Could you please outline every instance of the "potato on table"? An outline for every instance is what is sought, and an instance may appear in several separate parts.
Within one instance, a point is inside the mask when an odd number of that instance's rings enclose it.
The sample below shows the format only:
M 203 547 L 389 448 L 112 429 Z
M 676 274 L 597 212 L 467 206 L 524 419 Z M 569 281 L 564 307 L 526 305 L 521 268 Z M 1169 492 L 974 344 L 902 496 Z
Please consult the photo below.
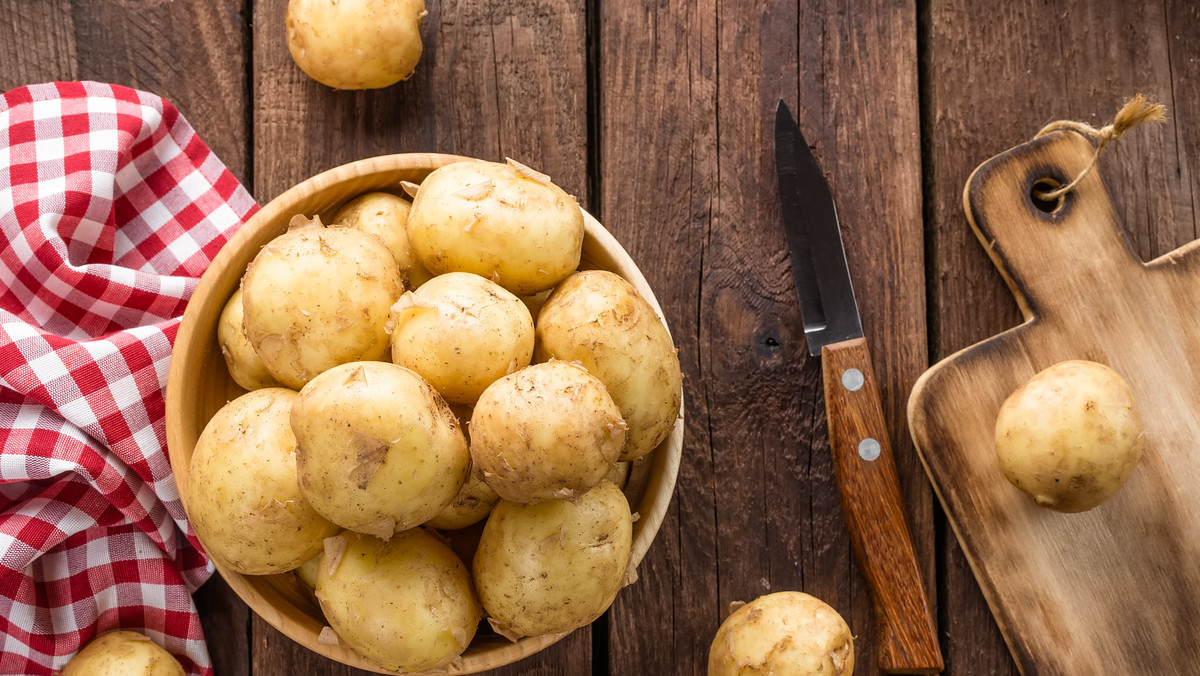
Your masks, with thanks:
M 335 367 L 314 378 L 301 391 L 291 411 L 291 425 L 297 440 L 298 481 L 301 490 L 316 510 L 340 526 L 384 539 L 427 521 L 451 503 L 466 480 L 471 457 L 456 417 L 430 384 L 410 370 L 385 362 L 358 362 Z
M 534 350 L 534 325 L 526 306 L 514 295 L 502 287 L 478 275 L 460 272 L 442 274 L 430 280 L 415 291 L 405 293 L 391 309 L 391 353 L 393 362 L 416 372 L 429 381 L 448 402 L 455 404 L 473 404 L 493 381 L 529 365 Z
M 430 173 L 419 186 L 408 219 L 410 242 L 425 267 L 435 274 L 458 271 L 469 272 L 488 278 L 517 295 L 526 296 L 548 289 L 572 273 L 579 265 L 585 231 L 583 216 L 575 199 L 550 181 L 549 177 L 510 160 L 508 164 L 471 160 L 447 164 Z
M 586 625 L 600 616 L 611 604 L 624 583 L 632 552 L 632 516 L 623 492 L 607 480 L 575 500 L 524 504 L 502 500 L 493 510 L 486 523 L 473 562 L 474 579 L 480 599 L 494 628 L 509 637 L 565 632 Z
M 589 270 L 574 274 L 557 287 L 540 312 L 536 329 L 537 340 L 534 361 L 543 362 L 552 359 L 578 362 L 603 382 L 628 427 L 625 445 L 620 460 L 634 460 L 649 453 L 667 437 L 678 419 L 681 402 L 682 375 L 677 352 L 664 324 L 652 307 L 627 281 L 614 273 L 600 270 Z
M 295 569 L 320 551 L 322 540 L 339 529 L 313 509 L 302 494 L 296 480 L 296 442 L 288 419 L 297 394 L 285 388 L 264 388 L 243 395 L 222 407 L 203 429 L 191 457 L 185 495 L 190 520 L 207 553 L 231 569 L 242 574 L 273 574 Z
M 386 87 L 411 76 L 422 54 L 422 44 L 419 29 L 422 20 L 427 14 L 423 0 L 289 0 L 285 19 L 287 44 L 294 61 L 312 79 L 335 89 L 370 89 Z
M 317 218 L 310 220 L 300 216 L 294 218 L 288 232 L 267 243 L 251 262 L 242 281 L 245 334 L 269 371 L 280 383 L 297 390 L 322 371 L 352 361 L 386 359 L 390 347 L 385 327 L 391 306 L 405 290 L 391 252 L 380 238 L 351 228 L 325 228 Z
M 61 672 L 60 676 L 184 676 L 186 672 L 174 656 L 151 640 L 148 636 L 136 631 L 120 630 L 101 634 L 90 641 L 71 659 Z
M 492 489 L 505 500 L 526 503 L 575 498 L 597 485 L 612 469 L 625 443 L 626 426 L 617 407 L 601 381 L 578 365 L 565 362 L 549 362 L 534 365 L 500 379 L 487 388 L 475 406 L 471 420 L 471 455 L 476 469 Z
M 780 676 L 852 676 L 854 664 L 853 636 L 843 618 L 831 607 L 822 601 L 802 592 L 789 591 L 764 595 L 737 609 L 722 623 L 710 646 L 707 676 L 757 676 L 765 673 Z
M 318 567 L 315 593 L 324 615 L 341 641 L 390 670 L 416 671 L 446 667 L 470 645 L 482 615 L 468 568 L 447 545 L 418 527 L 398 534 L 386 542 L 370 536 L 347 532 L 329 539 Z

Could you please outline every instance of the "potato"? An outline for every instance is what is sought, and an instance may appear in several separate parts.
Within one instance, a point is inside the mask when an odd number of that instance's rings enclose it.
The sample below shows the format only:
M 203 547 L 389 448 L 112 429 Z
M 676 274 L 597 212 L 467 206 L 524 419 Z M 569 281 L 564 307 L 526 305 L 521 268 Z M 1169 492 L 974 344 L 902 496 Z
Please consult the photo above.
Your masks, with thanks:
M 451 503 L 466 480 L 471 456 L 458 422 L 443 400 L 425 380 L 408 369 L 385 362 L 361 362 L 336 366 L 313 379 L 300 392 L 291 410 L 291 425 L 297 439 L 297 472 L 300 489 L 317 511 L 339 526 L 385 539 L 427 521 Z
M 627 461 L 622 461 L 614 464 L 604 478 L 613 483 L 623 490 L 624 490 L 629 480 L 631 468 L 631 463 Z
M 190 475 L 185 496 L 192 525 L 209 555 L 233 570 L 243 574 L 274 574 L 294 569 L 320 551 L 322 540 L 339 529 L 315 511 L 301 493 L 296 480 L 296 442 L 288 421 L 296 392 L 282 388 L 265 388 L 242 395 L 222 407 L 207 424 L 198 439 L 190 463 Z
M 560 282 L 579 266 L 585 229 L 583 217 L 576 200 L 541 174 L 513 161 L 505 164 L 471 160 L 447 164 L 430 173 L 420 186 L 412 205 L 408 222 L 410 241 L 421 262 L 434 274 L 458 271 L 469 272 L 488 278 L 519 296 L 533 295 Z
M 419 29 L 422 20 L 427 14 L 423 0 L 289 0 L 286 14 L 286 41 L 293 59 L 302 71 L 314 80 L 335 89 L 370 89 L 386 87 L 411 76 L 422 54 L 422 44 Z
M 605 385 L 628 427 L 625 446 L 619 460 L 634 460 L 652 451 L 668 436 L 678 418 L 681 402 L 682 376 L 677 352 L 663 322 L 650 305 L 628 282 L 611 271 L 591 270 L 574 274 L 555 289 L 540 312 L 536 329 L 537 340 L 534 361 L 543 362 L 552 359 L 579 362 Z
M 315 589 L 317 576 L 319 568 L 320 553 L 310 559 L 294 570 L 297 576 L 305 585 L 311 589 Z
M 764 595 L 737 609 L 722 623 L 710 647 L 707 676 L 747 676 L 765 674 L 780 676 L 852 676 L 854 664 L 853 636 L 843 618 L 832 608 L 820 600 L 802 592 L 788 591 Z
M 1143 452 L 1144 428 L 1132 391 L 1122 377 L 1108 366 L 1089 361 L 1073 360 L 1057 363 L 1037 374 L 1008 397 L 1001 407 L 995 427 L 996 453 L 1002 472 L 1011 483 L 1032 498 L 1037 505 L 1061 512 L 1080 512 L 1094 508 L 1115 493 L 1133 472 Z
M 624 494 L 610 482 L 603 482 L 574 501 L 554 501 L 529 505 L 501 500 L 488 518 L 472 565 L 479 597 L 494 629 L 508 637 L 565 632 L 586 625 L 600 616 L 611 604 L 625 580 L 630 561 L 632 541 L 632 517 Z
M 529 364 L 534 349 L 534 324 L 526 307 L 514 294 L 478 275 L 458 272 L 439 275 L 412 292 L 405 293 L 391 310 L 391 353 L 393 362 L 416 372 L 429 381 L 449 403 L 472 404 L 492 382 Z
M 184 676 L 186 672 L 176 658 L 145 635 L 136 631 L 120 630 L 101 634 L 90 641 L 72 658 L 60 672 L 60 676 Z
M 266 368 L 243 331 L 243 318 L 242 291 L 239 287 L 228 300 L 218 320 L 218 343 L 231 376 L 238 385 L 247 390 L 281 386 Z
M 329 540 L 319 567 L 315 593 L 325 617 L 342 642 L 390 670 L 418 671 L 447 667 L 471 643 L 482 615 L 471 581 L 469 570 L 446 544 L 419 528 L 400 533 L 386 542 L 369 536 L 346 532 Z
M 346 203 L 334 215 L 330 226 L 352 228 L 378 236 L 385 242 L 392 253 L 406 288 L 416 288 L 433 277 L 423 266 L 412 251 L 407 232 L 407 218 L 411 206 L 409 201 L 387 192 L 371 192 L 359 196 Z
M 497 494 L 483 479 L 477 472 L 472 471 L 460 491 L 449 505 L 423 525 L 440 530 L 458 530 L 472 525 L 486 518 L 500 498 Z
M 470 423 L 471 437 L 470 449 L 474 465 L 494 491 L 505 500 L 526 503 L 574 498 L 596 486 L 612 468 L 625 442 L 625 423 L 603 384 L 580 366 L 564 362 L 549 362 L 531 366 L 498 380 L 485 391 L 475 406 Z
M 354 361 L 386 359 L 390 347 L 385 327 L 390 308 L 405 290 L 392 254 L 380 238 L 349 228 L 325 228 L 317 218 L 295 217 L 287 233 L 269 242 L 255 257 L 242 280 L 245 334 L 271 374 L 282 384 L 297 390 L 319 373 L 334 366 Z

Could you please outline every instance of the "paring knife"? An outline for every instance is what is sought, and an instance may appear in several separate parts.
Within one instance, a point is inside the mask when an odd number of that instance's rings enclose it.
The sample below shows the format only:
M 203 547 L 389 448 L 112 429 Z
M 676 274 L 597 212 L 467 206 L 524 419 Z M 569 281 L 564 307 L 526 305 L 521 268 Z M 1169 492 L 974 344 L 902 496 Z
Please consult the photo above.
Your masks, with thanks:
M 936 673 L 944 669 L 935 626 L 908 527 L 878 389 L 853 292 L 837 215 L 829 186 L 786 104 L 780 99 L 776 110 L 775 151 L 783 219 L 809 354 L 821 357 L 828 430 L 844 515 L 852 544 L 873 596 L 879 643 L 879 668 L 886 673 Z

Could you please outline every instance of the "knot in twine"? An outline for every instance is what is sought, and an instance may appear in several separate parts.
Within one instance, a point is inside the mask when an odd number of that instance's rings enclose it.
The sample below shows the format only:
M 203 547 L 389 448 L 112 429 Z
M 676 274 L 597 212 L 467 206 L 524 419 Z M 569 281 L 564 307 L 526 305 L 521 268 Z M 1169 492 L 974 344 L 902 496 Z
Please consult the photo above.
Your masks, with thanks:
M 1056 200 L 1071 190 L 1095 167 L 1100 153 L 1108 143 L 1121 137 L 1123 133 L 1136 126 L 1146 122 L 1163 122 L 1166 118 L 1166 109 L 1163 104 L 1151 102 L 1142 94 L 1138 93 L 1126 102 L 1116 115 L 1112 123 L 1101 128 L 1097 129 L 1086 123 L 1066 120 L 1052 122 L 1041 129 L 1034 138 L 1037 138 L 1056 130 L 1071 130 L 1095 141 L 1097 145 L 1089 163 L 1071 182 L 1052 191 L 1038 193 L 1037 197 L 1050 201 Z

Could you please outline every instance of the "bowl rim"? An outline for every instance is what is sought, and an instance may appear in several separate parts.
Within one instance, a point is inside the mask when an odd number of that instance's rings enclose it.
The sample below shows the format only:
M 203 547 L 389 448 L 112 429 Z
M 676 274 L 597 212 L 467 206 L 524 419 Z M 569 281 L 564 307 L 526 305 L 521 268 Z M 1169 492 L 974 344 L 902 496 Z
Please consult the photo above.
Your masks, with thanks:
M 176 333 L 167 377 L 165 408 L 168 455 L 185 515 L 188 507 L 180 484 L 185 485 L 190 471 L 181 453 L 169 449 L 185 449 L 189 461 L 196 443 L 185 435 L 180 419 L 189 402 L 185 385 L 187 360 L 173 357 L 207 349 L 212 337 L 187 330 L 217 302 L 223 307 L 229 295 L 216 288 L 227 278 L 226 271 L 248 247 L 288 221 L 297 212 L 294 205 L 354 179 L 368 179 L 399 170 L 428 173 L 445 164 L 478 158 L 439 153 L 399 153 L 360 159 L 323 171 L 297 184 L 270 200 L 243 223 L 216 255 L 195 286 Z M 380 673 L 394 673 L 344 645 L 319 644 L 312 629 L 278 611 L 276 604 L 296 605 L 270 583 L 254 584 L 245 576 L 230 570 L 210 557 L 217 572 L 254 613 L 291 640 L 320 655 L 352 667 Z M 647 457 L 658 480 L 647 483 L 637 509 L 639 517 L 631 553 L 630 571 L 635 571 L 657 536 L 673 498 L 682 456 L 684 424 L 684 396 L 681 390 L 679 415 L 667 438 Z M 485 652 L 462 655 L 461 662 L 437 673 L 468 674 L 507 665 L 541 651 L 574 631 L 521 638 L 518 642 L 490 645 Z M 620 274 L 646 299 L 670 333 L 664 313 L 638 266 L 616 239 L 598 220 L 580 205 L 585 225 L 585 249 L 589 238 L 604 251 L 623 257 Z M 360 187 L 356 194 L 385 188 L 378 184 L 374 187 Z M 341 203 L 335 199 L 329 208 Z

